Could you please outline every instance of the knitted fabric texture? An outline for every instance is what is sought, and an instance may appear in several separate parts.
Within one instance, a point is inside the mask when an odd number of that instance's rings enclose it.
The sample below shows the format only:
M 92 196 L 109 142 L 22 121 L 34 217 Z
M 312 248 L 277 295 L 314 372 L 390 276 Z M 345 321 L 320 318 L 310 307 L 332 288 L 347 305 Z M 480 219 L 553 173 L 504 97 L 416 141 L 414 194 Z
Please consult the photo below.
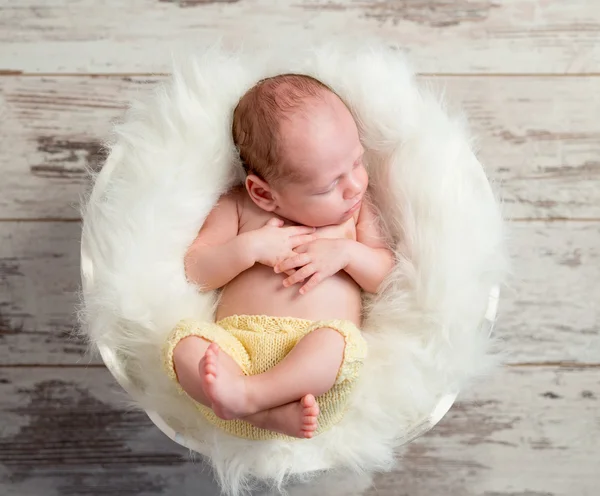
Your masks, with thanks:
M 192 320 L 183 320 L 174 328 L 169 337 L 164 350 L 164 364 L 168 375 L 175 381 L 180 392 L 186 394 L 177 381 L 173 360 L 173 351 L 181 339 L 190 336 L 197 336 L 218 344 L 221 349 L 235 360 L 246 375 L 253 375 L 265 372 L 281 361 L 303 337 L 315 330 L 322 328 L 331 328 L 340 333 L 345 339 L 344 356 L 334 386 L 326 393 L 317 398 L 320 410 L 316 435 L 326 431 L 342 419 L 348 405 L 348 399 L 359 376 L 367 351 L 367 345 L 359 330 L 352 322 L 341 320 L 314 321 L 285 317 L 273 317 L 261 315 L 235 315 L 223 319 L 216 323 L 200 322 Z M 256 427 L 242 420 L 223 420 L 216 416 L 211 409 L 197 402 L 197 407 L 210 422 L 228 433 L 238 437 L 254 440 L 269 440 L 274 439 L 291 440 L 295 438 Z

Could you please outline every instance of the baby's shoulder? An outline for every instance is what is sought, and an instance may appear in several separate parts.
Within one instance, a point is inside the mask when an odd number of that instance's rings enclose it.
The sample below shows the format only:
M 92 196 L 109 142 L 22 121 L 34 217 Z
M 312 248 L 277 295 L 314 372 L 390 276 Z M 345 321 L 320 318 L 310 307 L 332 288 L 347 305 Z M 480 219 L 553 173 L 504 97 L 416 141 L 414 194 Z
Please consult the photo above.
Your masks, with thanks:
M 240 200 L 246 192 L 245 188 L 242 186 L 238 185 L 233 187 L 223 194 L 221 198 L 225 199 L 225 198 L 231 201 L 236 201 L 236 202 Z
M 219 199 L 219 203 L 226 203 L 230 205 L 235 207 L 239 213 L 243 206 L 245 191 L 243 187 L 236 186 L 223 193 Z
M 233 188 L 221 194 L 216 203 L 210 212 L 206 221 L 207 224 L 223 223 L 231 226 L 234 223 L 239 224 L 241 209 L 240 205 L 241 197 L 240 192 L 237 188 Z
M 231 199 L 236 205 L 238 215 L 240 231 L 255 229 L 265 224 L 268 219 L 273 215 L 261 209 L 253 202 L 244 186 L 240 186 L 232 189 L 229 193 Z

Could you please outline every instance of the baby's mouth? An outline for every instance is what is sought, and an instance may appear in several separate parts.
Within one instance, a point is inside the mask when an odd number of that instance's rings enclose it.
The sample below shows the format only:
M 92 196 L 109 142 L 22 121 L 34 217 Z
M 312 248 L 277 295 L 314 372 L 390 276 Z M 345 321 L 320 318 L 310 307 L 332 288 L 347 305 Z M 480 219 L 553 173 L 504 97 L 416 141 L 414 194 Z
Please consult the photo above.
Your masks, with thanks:
M 358 200 L 346 213 L 354 212 L 358 207 L 362 201 L 362 198 Z

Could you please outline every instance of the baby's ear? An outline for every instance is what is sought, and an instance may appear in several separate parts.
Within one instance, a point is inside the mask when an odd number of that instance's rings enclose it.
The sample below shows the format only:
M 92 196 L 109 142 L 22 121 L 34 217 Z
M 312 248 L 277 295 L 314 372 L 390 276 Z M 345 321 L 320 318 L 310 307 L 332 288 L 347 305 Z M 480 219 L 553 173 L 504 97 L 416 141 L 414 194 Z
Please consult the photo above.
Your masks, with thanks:
M 272 193 L 272 190 L 266 181 L 253 174 L 251 174 L 246 177 L 245 186 L 250 197 L 258 207 L 266 211 L 271 212 L 275 210 L 276 206 L 276 202 Z

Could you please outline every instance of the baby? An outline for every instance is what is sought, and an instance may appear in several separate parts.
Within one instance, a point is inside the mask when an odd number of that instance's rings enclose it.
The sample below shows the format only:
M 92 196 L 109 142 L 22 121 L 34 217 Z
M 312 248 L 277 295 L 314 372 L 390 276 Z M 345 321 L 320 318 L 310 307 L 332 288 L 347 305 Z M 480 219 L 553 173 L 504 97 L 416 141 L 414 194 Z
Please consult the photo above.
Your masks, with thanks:
M 394 265 L 393 253 L 386 247 L 373 209 L 366 197 L 368 178 L 363 161 L 364 151 L 354 119 L 340 98 L 319 81 L 307 76 L 286 74 L 261 81 L 243 96 L 234 112 L 233 135 L 246 171 L 245 184 L 222 196 L 185 255 L 186 277 L 205 291 L 222 288 L 216 312 L 216 322 L 201 329 L 180 328 L 170 340 L 173 375 L 190 397 L 210 409 L 222 420 L 240 419 L 254 426 L 294 437 L 311 438 L 316 432 L 320 411 L 315 399 L 355 376 L 367 349 L 358 329 L 361 324 L 361 289 L 374 294 Z M 268 358 L 270 348 L 282 350 L 280 358 Z

